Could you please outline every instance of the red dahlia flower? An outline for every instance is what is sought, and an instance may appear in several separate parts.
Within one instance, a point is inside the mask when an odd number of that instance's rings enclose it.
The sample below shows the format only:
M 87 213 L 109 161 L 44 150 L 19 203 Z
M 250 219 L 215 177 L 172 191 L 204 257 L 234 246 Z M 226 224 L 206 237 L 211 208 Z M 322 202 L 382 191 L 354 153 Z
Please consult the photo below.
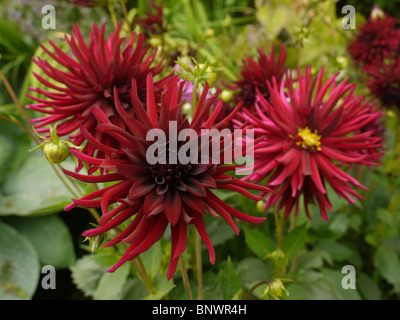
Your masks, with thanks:
M 153 95 L 152 75 L 148 79 L 147 111 L 138 98 L 134 79 L 131 92 L 132 104 L 137 118 L 129 114 L 121 104 L 116 89 L 114 95 L 116 110 L 124 123 L 125 130 L 109 121 L 106 115 L 100 108 L 94 107 L 95 116 L 103 122 L 97 127 L 98 131 L 109 134 L 121 142 L 121 148 L 108 147 L 88 133 L 84 126 L 82 129 L 89 142 L 104 152 L 105 159 L 92 158 L 75 149 L 71 151 L 80 160 L 104 169 L 107 174 L 85 175 L 64 170 L 68 175 L 87 183 L 116 182 L 111 185 L 74 201 L 65 209 L 68 210 L 78 205 L 88 208 L 100 207 L 103 213 L 97 228 L 83 232 L 85 237 L 94 237 L 104 233 L 118 226 L 128 219 L 133 218 L 126 229 L 103 246 L 111 246 L 123 241 L 131 244 L 117 264 L 108 271 L 112 272 L 127 261 L 131 260 L 147 250 L 162 237 L 169 224 L 171 229 L 172 241 L 170 261 L 167 276 L 170 280 L 175 272 L 179 257 L 185 250 L 188 224 L 194 224 L 208 249 L 211 263 L 215 262 L 215 253 L 205 228 L 203 218 L 207 211 L 216 216 L 220 216 L 227 221 L 236 233 L 240 232 L 234 223 L 233 217 L 252 223 L 261 223 L 265 219 L 248 216 L 231 207 L 216 196 L 211 190 L 216 189 L 224 189 L 236 191 L 256 200 L 261 198 L 251 194 L 247 189 L 266 191 L 265 187 L 242 181 L 227 174 L 238 166 L 226 166 L 218 164 L 198 164 L 191 162 L 173 161 L 170 153 L 166 159 L 166 163 L 149 161 L 146 153 L 153 142 L 147 140 L 147 134 L 153 129 L 160 129 L 168 135 L 165 146 L 177 143 L 178 149 L 185 142 L 177 142 L 168 125 L 176 120 L 177 135 L 187 128 L 197 132 L 195 139 L 200 139 L 202 128 L 212 128 L 223 129 L 235 112 L 214 126 L 213 122 L 218 110 L 208 119 L 209 110 L 215 99 L 206 100 L 209 85 L 206 85 L 200 99 L 193 119 L 190 124 L 181 111 L 183 83 L 179 84 L 177 76 L 167 83 L 161 98 L 160 113 L 155 112 L 157 107 Z
M 359 28 L 359 32 L 356 34 L 355 39 L 349 46 L 349 51 L 352 58 L 357 64 L 362 64 L 364 69 L 368 70 L 369 67 L 383 63 L 385 58 L 392 59 L 396 56 L 400 44 L 400 40 L 398 36 L 398 33 L 395 28 L 396 24 L 396 20 L 388 15 L 376 18 L 370 17 L 365 25 Z
M 270 95 L 267 83 L 269 81 L 274 77 L 279 85 L 283 77 L 285 72 L 284 62 L 285 64 L 286 52 L 282 44 L 281 43 L 279 57 L 276 61 L 274 45 L 272 46 L 270 56 L 268 56 L 264 53 L 262 47 L 258 52 L 258 62 L 257 62 L 251 58 L 247 58 L 244 62 L 244 66 L 240 72 L 240 79 L 236 81 L 233 87 L 234 90 L 238 90 L 239 92 L 236 96 L 236 102 L 244 101 L 244 105 L 247 109 L 254 110 L 254 106 L 256 99 L 256 93 L 257 89 L 268 101 Z
M 115 108 L 114 101 L 114 88 L 116 88 L 123 107 L 127 108 L 130 102 L 129 92 L 131 88 L 131 80 L 135 78 L 137 86 L 139 99 L 145 102 L 146 90 L 146 78 L 149 73 L 155 75 L 161 72 L 161 66 L 151 67 L 154 59 L 155 52 L 146 57 L 149 48 L 144 43 L 144 36 L 135 34 L 130 38 L 119 37 L 120 26 L 105 41 L 105 23 L 100 30 L 95 24 L 90 34 L 90 45 L 85 44 L 78 25 L 73 29 L 74 33 L 67 41 L 74 57 L 62 51 L 57 45 L 50 41 L 55 53 L 42 46 L 43 50 L 55 61 L 67 70 L 62 70 L 53 66 L 47 61 L 40 58 L 32 59 L 51 80 L 46 79 L 35 73 L 35 76 L 50 90 L 43 90 L 39 88 L 31 88 L 31 90 L 41 94 L 44 98 L 27 95 L 38 102 L 26 107 L 47 114 L 46 116 L 32 120 L 38 132 L 47 132 L 49 124 L 57 123 L 57 132 L 58 136 L 70 135 L 71 140 L 77 145 L 82 145 L 84 137 L 79 129 L 81 127 L 94 134 L 97 140 L 107 144 L 117 143 L 113 140 L 104 141 L 100 132 L 93 132 L 98 123 L 93 107 L 99 107 L 113 123 L 123 126 L 124 124 Z M 92 145 L 84 148 L 86 154 L 92 155 L 94 151 Z M 164 79 L 156 84 L 156 93 L 158 93 Z
M 150 4 L 153 10 L 152 10 L 148 11 L 145 17 L 137 17 L 135 21 L 143 30 L 143 33 L 148 37 L 151 35 L 158 35 L 163 33 L 166 31 L 166 27 L 164 26 L 163 15 L 163 9 L 161 5 L 157 6 L 154 2 L 150 2 Z M 152 11 L 156 11 L 156 14 L 152 14 L 154 13 Z
M 269 87 L 271 93 L 269 102 L 259 92 L 257 95 L 257 114 L 252 114 L 245 108 L 241 116 L 255 127 L 255 136 L 265 137 L 255 148 L 255 161 L 253 173 L 248 176 L 248 180 L 256 182 L 268 177 L 267 185 L 272 189 L 267 199 L 266 207 L 273 205 L 279 201 L 277 209 L 285 208 L 285 217 L 289 216 L 294 206 L 298 215 L 299 201 L 302 195 L 307 215 L 310 219 L 308 207 L 310 203 L 318 203 L 323 220 L 328 218 L 326 209 L 332 210 L 325 186 L 327 182 L 341 196 L 353 203 L 351 195 L 357 198 L 363 198 L 352 189 L 352 185 L 365 189 L 357 180 L 342 170 L 340 166 L 355 164 L 376 165 L 377 151 L 381 143 L 381 137 L 375 135 L 372 130 L 368 130 L 368 126 L 381 116 L 381 112 L 370 109 L 370 101 L 363 102 L 363 97 L 357 98 L 353 94 L 355 84 L 348 84 L 346 80 L 336 86 L 334 76 L 324 83 L 322 69 L 316 78 L 311 78 L 311 68 L 307 68 L 305 75 L 301 75 L 298 69 L 299 77 L 296 85 L 288 72 L 287 84 L 282 83 L 279 88 L 275 80 Z
M 387 107 L 391 107 L 395 106 L 400 107 L 400 57 L 392 64 L 383 64 L 371 66 L 366 72 L 369 76 L 368 80 L 368 87 L 372 94 L 381 100 L 382 104 Z

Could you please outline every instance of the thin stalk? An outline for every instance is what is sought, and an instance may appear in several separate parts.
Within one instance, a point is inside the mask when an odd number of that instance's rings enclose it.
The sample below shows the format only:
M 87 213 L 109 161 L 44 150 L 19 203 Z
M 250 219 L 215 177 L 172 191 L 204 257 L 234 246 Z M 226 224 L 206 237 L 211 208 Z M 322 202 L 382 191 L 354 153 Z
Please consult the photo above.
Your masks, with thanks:
M 192 120 L 194 116 L 196 111 L 197 105 L 197 93 L 198 83 L 198 79 L 196 76 L 196 78 L 193 85 L 192 98 L 192 109 L 191 107 L 192 115 Z
M 202 264 L 202 259 L 201 246 L 202 244 L 200 235 L 198 231 L 196 229 L 195 234 L 196 254 L 197 277 L 198 285 L 198 300 L 202 300 L 204 299 L 203 292 L 203 283 Z
M 118 25 L 118 21 L 115 13 L 114 6 L 114 1 L 108 1 L 108 8 L 111 19 L 113 23 L 114 28 L 116 29 Z
M 129 21 L 128 12 L 126 5 L 124 0 L 120 0 L 123 11 L 125 21 L 128 28 L 129 37 L 130 36 L 132 35 L 132 29 Z
M 247 293 L 243 299 L 244 300 L 248 300 L 251 295 L 254 291 L 254 290 L 260 286 L 265 284 L 269 285 L 271 283 L 268 281 L 262 281 L 258 283 L 253 286 Z
M 147 272 L 143 264 L 142 260 L 139 255 L 138 257 L 135 258 L 135 260 L 137 260 L 140 267 L 143 273 L 143 276 L 145 280 L 148 284 L 150 292 L 155 295 L 156 291 L 151 282 L 149 277 L 148 276 Z
M 21 113 L 24 119 L 29 123 L 29 117 L 26 111 L 22 106 L 19 101 L 15 93 L 6 77 L 1 69 L 0 70 L 0 77 L 4 84 L 14 103 L 17 107 L 18 109 Z
M 275 210 L 273 210 L 274 212 L 274 216 L 276 224 L 277 232 L 278 245 L 278 249 L 282 250 L 283 246 L 283 231 L 282 222 L 280 218 L 280 213 Z
M 189 280 L 187 271 L 186 266 L 183 255 L 181 255 L 179 256 L 179 260 L 182 276 L 183 282 L 185 290 L 185 295 L 186 293 L 187 300 L 193 300 L 192 293 Z

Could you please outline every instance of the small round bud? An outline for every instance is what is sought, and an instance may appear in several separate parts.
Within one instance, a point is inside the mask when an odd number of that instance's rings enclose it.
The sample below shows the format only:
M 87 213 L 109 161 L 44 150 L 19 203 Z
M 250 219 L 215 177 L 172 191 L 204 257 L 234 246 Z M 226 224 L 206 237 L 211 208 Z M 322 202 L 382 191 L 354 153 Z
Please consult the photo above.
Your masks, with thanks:
M 220 97 L 224 102 L 228 102 L 232 100 L 234 95 L 232 91 L 228 90 L 224 90 L 220 93 Z
M 49 162 L 56 164 L 63 162 L 70 154 L 67 144 L 60 142 L 56 144 L 52 142 L 48 142 L 44 144 L 43 150 L 46 157 Z
M 256 207 L 258 211 L 258 212 L 263 213 L 265 212 L 265 204 L 266 204 L 264 200 L 261 200 L 256 203 Z
M 149 41 L 150 45 L 154 48 L 156 48 L 162 45 L 162 40 L 160 38 L 156 37 L 149 39 Z
M 205 37 L 208 38 L 212 38 L 215 36 L 215 32 L 214 29 L 210 28 L 209 28 L 205 30 Z

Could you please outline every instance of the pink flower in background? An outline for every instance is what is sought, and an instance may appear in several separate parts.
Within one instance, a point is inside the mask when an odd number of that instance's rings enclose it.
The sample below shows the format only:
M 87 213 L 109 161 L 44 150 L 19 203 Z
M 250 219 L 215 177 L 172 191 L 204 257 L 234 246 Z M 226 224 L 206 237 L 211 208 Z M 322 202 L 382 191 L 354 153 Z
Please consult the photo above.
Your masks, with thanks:
M 275 80 L 269 85 L 270 96 L 268 101 L 259 91 L 257 95 L 256 111 L 255 115 L 245 109 L 241 114 L 242 118 L 255 128 L 255 137 L 265 137 L 255 148 L 255 159 L 254 172 L 246 178 L 257 183 L 267 178 L 267 185 L 272 190 L 267 198 L 266 207 L 272 206 L 278 203 L 277 209 L 285 208 L 285 216 L 288 217 L 294 207 L 298 215 L 300 198 L 302 198 L 307 215 L 311 218 L 308 207 L 310 203 L 318 204 L 323 219 L 328 219 L 327 209 L 332 210 L 326 187 L 328 183 L 338 195 L 354 203 L 353 197 L 362 198 L 352 187 L 367 189 L 345 171 L 346 165 L 376 165 L 380 155 L 381 137 L 375 133 L 374 122 L 383 114 L 371 107 L 371 103 L 353 95 L 355 84 L 348 84 L 346 80 L 336 85 L 335 76 L 324 82 L 322 69 L 316 78 L 311 76 L 311 68 L 307 68 L 303 76 L 298 69 L 298 82 L 294 81 L 290 74 L 287 75 L 287 82 L 279 86 Z

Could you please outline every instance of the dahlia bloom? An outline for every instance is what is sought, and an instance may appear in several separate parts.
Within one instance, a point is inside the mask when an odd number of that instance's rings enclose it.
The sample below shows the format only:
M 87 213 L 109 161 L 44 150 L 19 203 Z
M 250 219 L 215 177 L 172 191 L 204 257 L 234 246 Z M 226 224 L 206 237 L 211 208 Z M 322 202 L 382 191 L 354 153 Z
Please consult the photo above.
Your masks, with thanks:
M 264 52 L 262 48 L 258 50 L 258 60 L 257 62 L 250 57 L 246 59 L 240 73 L 240 79 L 235 82 L 232 89 L 239 91 L 235 98 L 236 98 L 236 102 L 244 101 L 244 107 L 254 111 L 254 105 L 256 101 L 256 94 L 257 90 L 268 100 L 270 95 L 267 83 L 269 81 L 274 77 L 279 85 L 283 77 L 285 72 L 284 62 L 285 64 L 286 52 L 282 44 L 281 43 L 280 48 L 279 58 L 276 60 L 274 45 L 272 45 L 270 56 L 267 56 Z
M 383 105 L 387 107 L 394 107 L 392 106 L 400 107 L 400 57 L 392 64 L 383 64 L 371 66 L 366 72 L 369 76 L 367 80 L 367 85 L 372 94 L 376 97 L 380 99 Z
M 270 85 L 270 100 L 266 100 L 261 93 L 257 94 L 256 114 L 243 110 L 241 117 L 255 127 L 255 137 L 264 137 L 263 141 L 256 145 L 254 171 L 246 179 L 257 183 L 267 177 L 267 185 L 271 190 L 266 202 L 266 208 L 279 202 L 276 209 L 285 208 L 285 216 L 288 217 L 295 206 L 298 215 L 300 197 L 303 196 L 304 206 L 308 217 L 311 218 L 308 207 L 309 203 L 318 203 L 323 220 L 328 220 L 327 209 L 332 210 L 325 185 L 330 184 L 335 192 L 351 203 L 355 203 L 351 196 L 362 199 L 352 186 L 367 189 L 355 179 L 340 168 L 346 165 L 377 165 L 378 151 L 381 144 L 381 137 L 368 127 L 381 116 L 381 112 L 372 108 L 369 101 L 363 102 L 364 97 L 355 97 L 353 93 L 355 85 L 347 83 L 347 79 L 336 86 L 335 81 L 336 75 L 323 83 L 323 68 L 315 79 L 311 75 L 311 68 L 307 68 L 303 76 L 298 69 L 298 82 L 295 83 L 290 73 L 287 74 L 287 83 L 282 83 L 280 87 L 274 79 Z
M 98 227 L 82 233 L 87 237 L 93 237 L 105 233 L 132 218 L 125 230 L 103 246 L 112 246 L 122 241 L 131 244 L 117 264 L 108 271 L 112 272 L 126 262 L 133 259 L 147 250 L 163 236 L 167 226 L 171 228 L 171 254 L 167 276 L 170 280 L 175 272 L 179 257 L 186 250 L 187 230 L 189 224 L 194 224 L 208 249 L 211 263 L 215 263 L 215 253 L 205 228 L 203 218 L 207 211 L 226 220 L 236 233 L 240 232 L 232 218 L 236 218 L 253 223 L 261 223 L 266 219 L 248 216 L 231 207 L 216 196 L 211 190 L 226 189 L 241 193 L 255 200 L 262 199 L 250 193 L 247 189 L 266 191 L 265 187 L 251 184 L 226 174 L 239 166 L 216 164 L 214 162 L 184 163 L 181 158 L 173 160 L 173 154 L 169 153 L 165 163 L 150 161 L 146 153 L 154 143 L 147 140 L 147 134 L 153 129 L 160 129 L 165 132 L 168 138 L 163 146 L 177 144 L 178 150 L 184 142 L 178 142 L 175 134 L 183 133 L 185 129 L 191 129 L 198 133 L 194 139 L 201 139 L 201 128 L 221 130 L 235 113 L 217 124 L 213 123 L 218 110 L 208 119 L 208 113 L 215 99 L 206 99 L 209 89 L 207 83 L 200 98 L 193 120 L 189 123 L 181 111 L 183 85 L 177 77 L 172 78 L 166 85 L 162 95 L 158 113 L 153 94 L 152 74 L 148 75 L 147 110 L 138 98 L 136 85 L 134 79 L 131 91 L 132 104 L 136 117 L 128 113 L 121 104 L 116 88 L 114 94 L 116 110 L 123 121 L 125 129 L 111 122 L 101 108 L 94 107 L 93 111 L 101 122 L 96 130 L 111 135 L 120 142 L 122 147 L 118 148 L 105 145 L 83 127 L 83 132 L 89 143 L 102 150 L 105 156 L 103 159 L 90 157 L 74 148 L 70 150 L 78 159 L 102 169 L 99 175 L 87 175 L 64 170 L 65 173 L 81 181 L 91 183 L 116 182 L 79 199 L 74 199 L 72 204 L 66 207 L 66 211 L 78 206 L 89 208 L 101 208 L 102 214 Z M 170 123 L 176 122 L 177 133 L 170 131 Z M 163 150 L 158 155 L 165 154 Z
M 400 44 L 399 34 L 395 27 L 396 27 L 396 20 L 392 17 L 386 14 L 382 17 L 378 17 L 374 18 L 370 16 L 366 24 L 358 29 L 360 30 L 356 35 L 354 41 L 350 43 L 349 48 L 350 55 L 357 65 L 362 64 L 364 70 L 377 64 L 382 64 L 385 58 L 392 59 L 397 56 L 397 52 Z
M 147 12 L 145 17 L 137 17 L 135 20 L 136 24 L 140 26 L 143 30 L 143 33 L 148 37 L 151 35 L 158 35 L 164 33 L 166 30 L 163 19 L 163 10 L 162 6 L 157 6 L 152 0 L 149 5 L 153 8 Z M 154 15 L 152 11 L 156 11 Z
M 105 23 L 100 29 L 94 24 L 93 29 L 90 33 L 90 44 L 86 44 L 82 36 L 78 24 L 73 29 L 74 35 L 66 39 L 71 50 L 72 56 L 64 52 L 54 43 L 49 41 L 55 53 L 42 46 L 43 50 L 55 61 L 67 70 L 62 70 L 52 65 L 47 61 L 40 58 L 34 58 L 33 60 L 49 78 L 45 78 L 34 72 L 37 79 L 49 89 L 45 90 L 38 88 L 29 88 L 45 97 L 35 97 L 29 94 L 27 95 L 38 103 L 26 107 L 48 115 L 31 120 L 38 132 L 49 132 L 48 125 L 57 123 L 57 136 L 64 136 L 69 135 L 73 143 L 79 146 L 86 140 L 80 131 L 81 126 L 90 133 L 94 134 L 97 140 L 110 145 L 117 142 L 109 137 L 104 137 L 110 141 L 103 141 L 103 133 L 94 131 L 99 122 L 93 111 L 94 106 L 100 108 L 112 122 L 118 125 L 124 124 L 115 108 L 114 101 L 114 88 L 116 88 L 123 107 L 127 108 L 130 102 L 129 92 L 131 88 L 131 79 L 135 78 L 137 86 L 139 99 L 145 102 L 146 90 L 146 78 L 149 73 L 156 75 L 160 73 L 162 69 L 161 64 L 151 68 L 154 58 L 155 52 L 147 55 L 150 48 L 144 45 L 144 36 L 135 34 L 128 38 L 118 36 L 122 24 L 105 40 Z M 94 150 L 92 146 L 85 146 L 85 152 L 89 155 L 93 155 Z M 164 78 L 156 84 L 155 92 L 158 94 Z

